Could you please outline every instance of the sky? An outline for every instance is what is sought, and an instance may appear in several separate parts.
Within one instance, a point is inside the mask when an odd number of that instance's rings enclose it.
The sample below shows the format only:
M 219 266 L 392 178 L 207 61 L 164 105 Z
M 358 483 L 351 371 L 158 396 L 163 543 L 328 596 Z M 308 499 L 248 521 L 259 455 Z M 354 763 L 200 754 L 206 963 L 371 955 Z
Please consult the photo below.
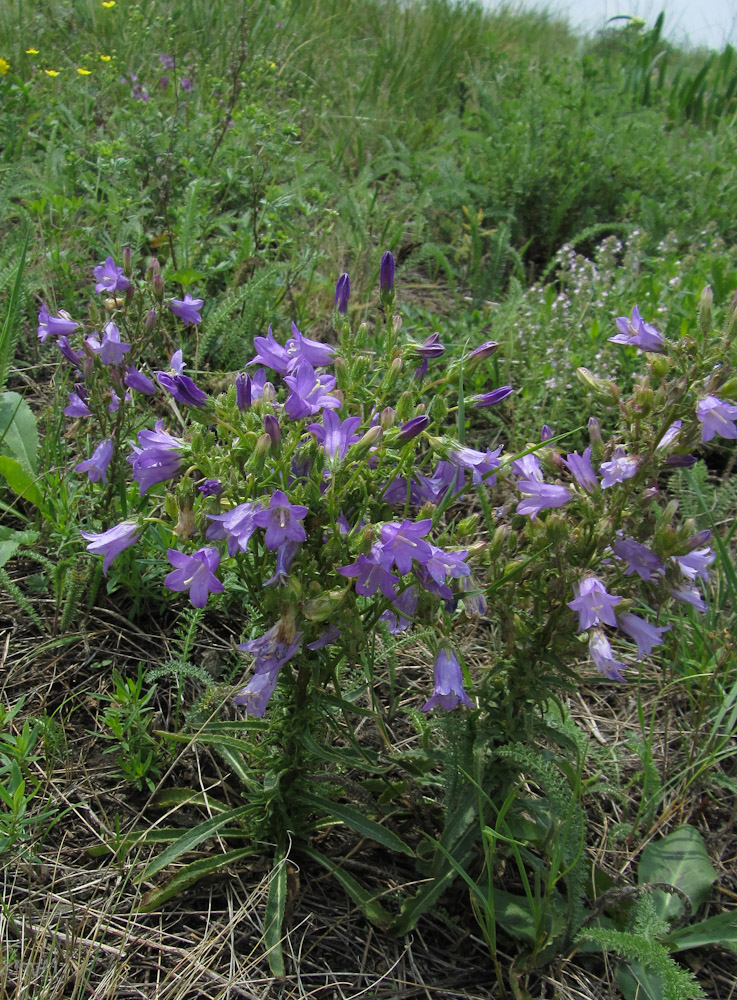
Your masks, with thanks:
M 645 18 L 651 27 L 660 10 L 665 10 L 664 34 L 678 44 L 686 43 L 692 46 L 705 46 L 721 50 L 728 41 L 737 46 L 737 0 L 650 0 L 521 0 L 520 7 L 538 7 L 566 15 L 572 26 L 590 34 L 602 27 L 608 19 L 617 15 L 632 14 Z

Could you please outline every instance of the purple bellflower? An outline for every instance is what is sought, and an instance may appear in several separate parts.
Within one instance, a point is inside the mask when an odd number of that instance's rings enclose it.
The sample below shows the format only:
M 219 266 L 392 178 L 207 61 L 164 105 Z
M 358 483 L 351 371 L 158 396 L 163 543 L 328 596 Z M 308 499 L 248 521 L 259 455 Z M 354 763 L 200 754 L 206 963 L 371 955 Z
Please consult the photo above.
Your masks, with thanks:
M 114 448 L 112 440 L 104 440 L 95 449 L 90 458 L 78 464 L 74 467 L 75 471 L 81 473 L 87 473 L 91 482 L 96 482 L 102 479 L 102 482 L 106 484 L 106 472 L 112 458 Z
M 74 332 L 78 328 L 79 324 L 71 319 L 66 313 L 62 312 L 59 317 L 54 317 L 49 314 L 45 303 L 43 303 L 38 315 L 37 337 L 44 343 L 49 335 L 66 337 Z
M 615 659 L 611 646 L 606 636 L 598 629 L 592 632 L 589 642 L 589 653 L 598 671 L 609 679 L 622 681 L 626 680 L 621 671 L 627 667 L 624 663 Z
M 203 390 L 199 389 L 189 377 L 183 374 L 181 370 L 185 367 L 180 350 L 173 355 L 171 363 L 171 370 L 167 372 L 163 371 L 156 371 L 155 374 L 160 386 L 170 393 L 178 402 L 193 408 L 204 408 L 208 405 L 209 397 Z
M 107 577 L 107 572 L 114 558 L 121 552 L 136 542 L 140 536 L 137 524 L 131 521 L 125 521 L 101 533 L 97 533 L 81 531 L 82 536 L 90 542 L 85 548 L 91 553 L 104 556 L 103 565 L 103 574 Z
M 613 608 L 623 599 L 619 596 L 610 595 L 597 577 L 589 576 L 583 580 L 577 588 L 577 596 L 573 601 L 568 602 L 568 606 L 579 614 L 579 633 L 593 626 L 603 623 L 616 627 L 617 621 Z
M 655 576 L 663 573 L 664 567 L 662 560 L 645 545 L 629 538 L 617 537 L 612 544 L 612 548 L 616 556 L 628 563 L 628 568 L 624 571 L 624 575 L 631 575 L 636 572 L 643 580 L 648 581 Z
M 346 315 L 350 293 L 350 279 L 348 273 L 343 273 L 337 281 L 335 291 L 334 309 L 341 315 Z
M 459 704 L 463 704 L 471 708 L 475 707 L 464 688 L 462 670 L 459 662 L 453 651 L 444 645 L 439 650 L 434 663 L 434 683 L 433 694 L 421 709 L 426 712 L 438 707 L 446 711 L 454 710 Z
M 286 584 L 290 568 L 299 548 L 300 542 L 288 540 L 282 543 L 276 550 L 277 555 L 275 572 L 270 578 L 263 583 L 263 586 L 282 585 Z
M 291 325 L 292 337 L 287 340 L 285 348 L 288 359 L 288 371 L 292 371 L 304 360 L 316 368 L 332 364 L 335 350 L 330 346 L 306 337 L 301 333 L 293 321 Z
M 400 428 L 395 439 L 399 443 L 404 443 L 413 439 L 425 430 L 430 424 L 430 418 L 426 415 L 419 415 L 405 422 Z
M 336 377 L 326 374 L 317 375 L 312 365 L 303 359 L 297 366 L 291 375 L 284 376 L 290 391 L 284 409 L 288 416 L 294 420 L 313 415 L 324 409 L 339 409 L 341 405 L 340 400 L 329 393 L 336 385 Z
M 255 673 L 247 685 L 234 697 L 235 704 L 245 706 L 250 714 L 260 717 L 264 714 L 267 703 L 275 688 L 279 669 L 291 659 L 299 649 L 303 633 L 295 631 L 293 620 L 284 617 L 269 630 L 261 636 L 238 645 L 239 649 L 252 654 L 255 658 Z
M 573 495 L 567 487 L 546 483 L 535 480 L 522 480 L 517 483 L 517 487 L 524 497 L 517 506 L 516 512 L 520 514 L 529 514 L 532 521 L 543 510 L 561 507 L 570 501 Z
M 702 425 L 702 444 L 710 441 L 717 435 L 729 439 L 737 439 L 737 425 L 734 420 L 737 416 L 737 406 L 723 401 L 712 395 L 708 395 L 697 404 L 697 417 Z
M 658 443 L 656 447 L 657 451 L 665 450 L 676 441 L 678 434 L 683 423 L 683 420 L 676 420 L 668 429 Z
M 326 630 L 319 635 L 317 639 L 312 642 L 307 644 L 307 648 L 311 650 L 319 650 L 334 642 L 342 634 L 342 630 L 331 624 Z
M 204 498 L 215 496 L 219 496 L 223 491 L 223 485 L 221 481 L 216 479 L 206 479 L 198 486 L 198 490 Z
M 176 592 L 189 591 L 190 600 L 194 607 L 204 608 L 210 593 L 222 593 L 225 585 L 214 575 L 219 566 L 220 556 L 217 549 L 213 547 L 202 547 L 189 556 L 175 549 L 167 549 L 168 560 L 175 569 L 165 577 L 164 583 L 167 588 Z
M 97 282 L 94 290 L 98 293 L 103 293 L 108 294 L 117 291 L 124 291 L 130 288 L 130 283 L 123 273 L 123 268 L 116 266 L 113 258 L 108 256 L 103 265 L 99 265 L 94 268 L 94 277 Z
M 163 430 L 163 421 L 157 421 L 155 431 L 143 430 L 138 433 L 139 447 L 133 446 L 133 453 L 126 459 L 132 466 L 134 479 L 140 484 L 140 495 L 142 496 L 155 484 L 169 480 L 177 473 L 181 465 L 179 450 L 185 447 L 184 442 L 171 436 Z
M 619 446 L 614 451 L 611 461 L 603 463 L 599 470 L 603 475 L 601 484 L 602 488 L 607 488 L 631 478 L 636 475 L 638 463 L 637 457 L 627 456 L 623 447 Z
M 173 299 L 169 301 L 169 307 L 172 313 L 187 325 L 199 325 L 202 321 L 202 317 L 200 311 L 203 305 L 204 300 L 197 298 L 193 298 L 189 292 L 186 292 L 183 300 Z
M 380 532 L 381 542 L 381 561 L 385 569 L 390 570 L 394 564 L 401 575 L 411 572 L 413 560 L 425 565 L 433 555 L 431 545 L 423 540 L 432 527 L 432 519 L 425 519 L 417 522 L 406 520 L 400 523 L 394 522 L 383 525 Z
M 85 356 L 83 352 L 77 352 L 70 346 L 67 336 L 59 336 L 56 343 L 61 354 L 76 368 L 81 370 L 83 366 L 83 361 Z
M 490 357 L 497 351 L 499 346 L 498 342 L 492 341 L 487 341 L 476 348 L 469 353 L 465 360 L 464 365 L 467 370 L 473 367 L 482 361 Z
M 227 539 L 228 554 L 233 558 L 238 550 L 246 551 L 251 537 L 258 528 L 253 519 L 256 512 L 263 509 L 262 505 L 255 500 L 241 504 L 224 514 L 218 515 L 206 515 L 212 523 L 207 529 L 206 538 L 213 540 Z
M 616 323 L 618 334 L 607 339 L 612 342 L 635 347 L 646 352 L 655 353 L 662 353 L 665 347 L 665 341 L 659 332 L 651 325 L 644 322 L 637 306 L 632 311 L 630 319 L 625 316 L 617 318 Z
M 307 537 L 303 526 L 300 522 L 305 518 L 309 510 L 305 505 L 291 504 L 283 490 L 276 490 L 270 499 L 269 508 L 258 510 L 253 516 L 253 521 L 256 526 L 265 529 L 265 544 L 267 549 L 274 551 L 286 541 L 303 542 Z
M 384 557 L 381 545 L 375 544 L 372 548 L 369 556 L 360 555 L 355 563 L 339 568 L 338 572 L 342 575 L 349 578 L 356 578 L 355 590 L 359 595 L 368 597 L 373 596 L 379 588 L 383 596 L 392 601 L 396 600 L 396 592 L 393 586 L 399 582 L 399 578 L 388 571 L 383 562 Z
M 392 602 L 393 608 L 384 612 L 379 618 L 387 627 L 390 634 L 399 634 L 407 630 L 411 623 L 410 619 L 415 615 L 419 598 L 417 586 L 410 586 L 401 592 Z
M 442 356 L 445 352 L 445 347 L 440 342 L 440 334 L 436 332 L 431 335 L 420 345 L 416 345 L 414 348 L 415 353 L 424 359 L 431 359 Z
M 145 395 L 152 395 L 156 393 L 156 386 L 149 378 L 142 373 L 134 365 L 129 365 L 124 380 L 125 385 Z
M 493 451 L 488 449 L 485 453 L 463 446 L 459 446 L 450 453 L 450 462 L 459 468 L 471 471 L 474 486 L 485 482 L 492 487 L 496 481 L 496 476 L 487 476 L 488 473 L 500 466 L 499 456 L 502 450 L 502 446 Z
M 687 579 L 694 580 L 699 577 L 708 583 L 709 578 L 708 571 L 708 566 L 715 561 L 716 555 L 710 547 L 704 547 L 706 548 L 696 549 L 683 556 L 674 556 L 673 560 L 678 566 L 683 574 Z
M 706 612 L 707 606 L 700 592 L 693 587 L 683 584 L 670 590 L 671 596 L 681 602 L 690 604 L 700 612 Z
M 123 363 L 124 355 L 130 351 L 130 344 L 122 341 L 119 329 L 113 322 L 108 322 L 105 327 L 102 336 L 101 342 L 94 337 L 88 337 L 84 342 L 92 352 L 98 355 L 103 364 L 107 366 L 119 366 Z
M 542 469 L 538 457 L 533 453 L 529 453 L 516 460 L 512 463 L 511 470 L 514 474 L 528 480 L 535 480 L 542 483 L 543 479 Z
M 69 403 L 63 411 L 65 415 L 72 417 L 84 417 L 91 416 L 92 412 L 87 405 L 87 394 L 84 386 L 80 384 L 74 387 L 78 390 L 68 394 Z
M 342 460 L 346 455 L 350 446 L 360 440 L 361 435 L 355 433 L 361 421 L 361 417 L 350 417 L 342 421 L 334 411 L 326 408 L 322 416 L 322 424 L 315 423 L 308 425 L 308 429 L 323 446 L 325 454 L 328 458 Z
M 505 399 L 514 392 L 513 386 L 507 385 L 498 388 L 487 393 L 472 397 L 473 406 L 476 408 L 486 408 L 497 404 Z
M 657 628 L 634 614 L 619 614 L 618 619 L 619 628 L 637 643 L 638 651 L 637 660 L 650 655 L 653 647 L 663 643 L 663 634 L 669 630 L 671 626 Z
M 591 453 L 592 449 L 589 445 L 584 451 L 583 455 L 579 456 L 576 452 L 567 455 L 567 459 L 562 460 L 573 476 L 576 482 L 581 488 L 590 493 L 595 492 L 598 488 L 598 480 L 594 472 L 591 462 Z
M 266 337 L 254 337 L 254 346 L 258 354 L 247 364 L 250 365 L 260 364 L 282 375 L 287 375 L 290 358 L 286 348 L 281 346 L 276 340 L 273 334 L 271 325 L 269 325 Z

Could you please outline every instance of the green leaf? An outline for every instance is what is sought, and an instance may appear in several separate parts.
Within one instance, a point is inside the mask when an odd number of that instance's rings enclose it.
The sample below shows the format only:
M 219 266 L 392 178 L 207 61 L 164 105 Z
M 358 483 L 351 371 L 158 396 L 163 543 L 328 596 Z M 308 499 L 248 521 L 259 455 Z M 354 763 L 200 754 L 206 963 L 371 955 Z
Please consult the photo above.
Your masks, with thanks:
M 4 392 L 0 397 L 0 451 L 16 460 L 30 473 L 37 473 L 37 454 L 39 441 L 36 420 L 26 401 L 17 392 Z
M 388 910 L 375 898 L 376 894 L 375 890 L 367 890 L 352 876 L 319 851 L 305 847 L 304 853 L 325 867 L 336 879 L 349 897 L 368 920 L 381 930 L 388 930 L 392 923 L 392 917 Z
M 167 275 L 168 280 L 178 283 L 186 289 L 196 281 L 205 279 L 207 277 L 203 272 L 190 268 L 187 268 L 179 270 L 172 274 Z
M 727 913 L 723 913 L 684 927 L 672 933 L 665 939 L 665 943 L 675 951 L 679 951 L 713 945 L 725 948 L 737 954 L 737 910 Z
M 649 843 L 643 851 L 638 869 L 638 884 L 643 885 L 650 883 L 664 883 L 680 889 L 689 899 L 694 912 L 706 899 L 717 874 L 710 861 L 700 834 L 694 827 L 686 825 L 656 842 Z M 682 900 L 675 894 L 655 891 L 654 898 L 658 915 L 667 920 L 675 919 L 683 913 L 684 908 Z
M 414 853 L 410 847 L 394 833 L 378 823 L 366 817 L 357 809 L 350 805 L 336 802 L 310 792 L 302 792 L 298 795 L 302 802 L 313 808 L 318 809 L 348 826 L 362 836 L 372 840 L 392 850 L 414 857 Z
M 43 498 L 34 474 L 29 472 L 19 461 L 6 455 L 0 455 L 0 473 L 6 480 L 11 489 L 20 497 L 30 502 L 40 510 L 43 515 L 47 517 L 43 502 Z
M 269 880 L 269 889 L 264 919 L 264 943 L 267 949 L 267 955 L 271 972 L 276 978 L 283 978 L 285 974 L 285 968 L 282 947 L 284 917 L 285 913 L 287 892 L 287 874 L 286 861 L 282 852 L 277 851 L 272 871 Z
M 148 912 L 159 907 L 165 902 L 205 877 L 212 875 L 236 861 L 256 853 L 255 847 L 252 846 L 231 850 L 219 855 L 207 857 L 190 863 L 182 868 L 162 886 L 149 890 L 142 898 L 140 909 L 144 912 Z
M 229 823 L 242 817 L 251 809 L 250 804 L 228 810 L 184 832 L 181 837 L 152 861 L 138 878 L 139 882 L 149 879 L 165 867 L 196 847 L 210 836 L 224 827 Z
M 216 799 L 212 798 L 200 790 L 177 787 L 167 788 L 156 793 L 151 802 L 152 807 L 166 810 L 177 808 L 184 805 L 196 805 L 201 806 L 213 813 L 222 813 L 226 807 Z
M 25 264 L 25 258 L 30 237 L 31 227 L 27 226 L 14 283 L 10 296 L 5 308 L 5 315 L 0 334 L 0 389 L 4 388 L 20 331 L 19 312 L 23 273 Z M 0 439 L 3 435 L 0 431 Z
M 664 979 L 661 974 L 648 968 L 638 961 L 633 961 L 627 964 L 620 964 L 617 970 L 617 983 L 625 1000 L 667 1000 L 668 995 L 665 991 Z

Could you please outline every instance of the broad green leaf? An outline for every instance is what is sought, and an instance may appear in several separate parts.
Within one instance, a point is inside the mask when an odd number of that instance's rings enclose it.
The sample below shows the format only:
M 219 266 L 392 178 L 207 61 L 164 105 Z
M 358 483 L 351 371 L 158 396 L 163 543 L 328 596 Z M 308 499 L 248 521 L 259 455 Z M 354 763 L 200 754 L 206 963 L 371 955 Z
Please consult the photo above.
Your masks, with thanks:
M 737 910 L 708 918 L 695 924 L 688 925 L 670 934 L 664 942 L 675 951 L 679 951 L 712 945 L 725 948 L 737 954 Z
M 497 922 L 511 936 L 534 944 L 537 939 L 537 927 L 526 896 L 513 894 L 504 890 L 494 888 L 494 910 Z
M 285 858 L 282 852 L 277 851 L 269 881 L 269 889 L 264 918 L 264 943 L 266 947 L 270 970 L 275 977 L 283 978 L 285 974 L 285 969 L 282 946 L 283 927 L 287 894 L 287 871 Z
M 666 995 L 663 975 L 646 967 L 637 960 L 626 964 L 620 964 L 617 970 L 617 982 L 625 1000 L 676 1000 Z
M 389 929 L 392 923 L 392 916 L 386 909 L 375 897 L 375 890 L 369 890 L 365 888 L 351 875 L 319 851 L 307 847 L 303 852 L 322 865 L 335 877 L 351 900 L 355 903 L 362 914 L 374 925 L 383 930 Z
M 0 451 L 14 458 L 30 473 L 37 473 L 37 454 L 39 441 L 36 420 L 27 402 L 17 392 L 5 392 L 0 395 Z
M 142 898 L 140 909 L 144 912 L 151 911 L 205 877 L 212 875 L 236 861 L 256 853 L 253 846 L 245 848 L 239 848 L 192 862 L 182 868 L 169 880 L 163 886 L 147 891 Z
M 224 827 L 229 823 L 245 815 L 251 808 L 250 804 L 228 810 L 184 832 L 180 838 L 166 849 L 148 865 L 144 872 L 139 876 L 138 881 L 144 881 L 150 878 L 165 867 L 196 847 L 205 840 Z
M 181 269 L 167 276 L 169 281 L 175 282 L 187 288 L 196 281 L 205 279 L 207 276 L 202 272 L 191 268 L 186 269 Z
M 686 894 L 694 912 L 704 902 L 717 875 L 710 861 L 700 834 L 694 827 L 686 825 L 656 842 L 649 843 L 643 851 L 638 870 L 638 883 L 642 885 L 650 883 L 663 883 L 674 886 Z M 683 902 L 676 894 L 656 891 L 654 897 L 659 916 L 671 920 L 680 916 L 684 909 Z
M 410 847 L 394 833 L 378 823 L 366 817 L 357 809 L 350 805 L 336 802 L 310 792 L 300 792 L 299 797 L 304 803 L 333 817 L 351 828 L 362 836 L 372 840 L 390 849 L 413 857 L 414 853 Z
M 6 480 L 11 489 L 20 497 L 30 502 L 35 506 L 46 516 L 42 495 L 34 474 L 29 472 L 19 461 L 6 455 L 0 455 L 0 473 Z

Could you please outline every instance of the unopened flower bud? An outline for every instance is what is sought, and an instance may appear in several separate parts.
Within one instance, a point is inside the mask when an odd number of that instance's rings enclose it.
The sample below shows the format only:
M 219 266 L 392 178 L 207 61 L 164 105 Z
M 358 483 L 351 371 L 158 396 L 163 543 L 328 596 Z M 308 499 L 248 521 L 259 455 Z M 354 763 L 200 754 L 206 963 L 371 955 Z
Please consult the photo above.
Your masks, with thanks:
M 273 403 L 277 397 L 277 393 L 273 384 L 267 381 L 264 385 L 262 392 L 262 398 L 264 402 Z
M 658 380 L 665 378 L 670 367 L 670 360 L 665 354 L 657 354 L 655 355 L 651 355 L 651 365 L 653 376 Z
M 677 500 L 674 498 L 668 502 L 663 513 L 661 523 L 664 524 L 670 524 L 677 513 L 679 505 Z
M 634 393 L 635 404 L 641 416 L 645 416 L 652 412 L 654 396 L 653 390 L 645 381 L 635 388 Z
M 592 416 L 589 418 L 588 425 L 589 435 L 592 445 L 602 445 L 603 441 L 600 428 L 600 424 L 596 418 Z
M 121 308 L 125 305 L 125 299 L 122 295 L 107 298 L 104 300 L 104 304 L 107 311 L 111 313 Z
M 499 346 L 498 342 L 492 341 L 487 341 L 469 353 L 464 362 L 464 367 L 467 371 L 472 370 L 482 361 L 492 356 L 497 351 Z
M 397 418 L 403 423 L 407 422 L 410 418 L 416 415 L 414 400 L 413 394 L 406 390 L 400 397 L 397 404 Z
M 272 443 L 272 438 L 266 431 L 258 437 L 254 449 L 254 455 L 264 455 L 270 450 Z
M 699 325 L 702 333 L 705 337 L 711 332 L 712 320 L 713 292 L 710 286 L 706 285 L 701 293 L 699 305 Z
M 551 543 L 556 544 L 566 539 L 569 533 L 569 527 L 565 518 L 552 512 L 545 521 L 545 533 L 547 538 Z
M 344 358 L 340 356 L 336 356 L 334 359 L 334 370 L 339 382 L 343 381 L 346 377 L 348 370 L 347 364 Z
M 164 296 L 164 282 L 160 273 L 153 275 L 152 283 L 153 293 L 156 299 L 161 302 Z
M 94 358 L 89 356 L 84 359 L 83 364 L 83 375 L 85 381 L 89 381 L 94 371 Z
M 501 554 L 511 531 L 510 525 L 500 525 L 495 531 L 488 548 L 488 552 L 491 559 L 497 559 Z
M 131 278 L 132 272 L 132 253 L 130 247 L 126 246 L 122 252 L 122 263 L 124 275 Z
M 171 492 L 165 494 L 164 503 L 164 510 L 171 520 L 178 520 L 179 513 L 179 509 L 176 498 Z
M 274 446 L 278 444 L 282 435 L 278 419 L 272 414 L 267 414 L 263 420 L 264 429 Z
M 380 422 L 384 431 L 388 430 L 395 425 L 396 417 L 396 411 L 391 407 L 387 406 L 381 411 Z
M 346 315 L 350 293 L 350 279 L 348 273 L 343 273 L 337 281 L 335 290 L 334 309 L 341 315 Z
M 386 296 L 393 292 L 395 275 L 395 262 L 394 257 L 391 251 L 387 251 L 382 255 L 380 269 L 380 291 Z
M 173 528 L 173 533 L 179 537 L 185 539 L 191 538 L 195 532 L 195 521 L 193 508 L 190 502 L 186 501 L 179 505 L 177 525 Z
M 155 328 L 158 316 L 157 311 L 153 308 L 148 311 L 144 323 L 145 330 L 150 333 Z
M 399 314 L 395 314 L 393 318 L 392 327 L 394 333 L 397 334 L 399 333 L 402 327 L 402 318 Z
M 161 270 L 160 265 L 158 260 L 155 256 L 150 262 L 147 269 L 147 274 L 152 278 L 157 275 L 161 275 Z
M 310 621 L 323 621 L 327 619 L 337 611 L 345 599 L 350 587 L 322 592 L 318 596 L 304 602 L 302 609 L 303 617 Z
M 341 406 L 345 403 L 345 395 L 341 389 L 335 389 L 330 392 L 332 396 L 339 400 Z
M 619 387 L 613 382 L 601 378 L 595 375 L 588 369 L 581 367 L 576 370 L 576 375 L 583 384 L 598 397 L 610 404 L 615 405 L 619 403 L 620 393 Z
M 430 420 L 428 416 L 424 415 L 419 415 L 411 419 L 402 425 L 396 438 L 397 442 L 403 443 L 412 440 L 425 430 L 430 425 Z
M 460 539 L 474 535 L 477 529 L 479 519 L 477 514 L 473 514 L 460 520 L 457 524 L 455 534 Z
M 448 412 L 448 408 L 445 396 L 441 393 L 438 393 L 433 396 L 429 406 L 429 412 L 434 421 L 441 423 L 444 422 Z
M 378 443 L 381 439 L 383 435 L 383 430 L 379 424 L 369 428 L 358 442 L 351 446 L 351 451 L 355 454 L 358 452 L 367 451 Z

